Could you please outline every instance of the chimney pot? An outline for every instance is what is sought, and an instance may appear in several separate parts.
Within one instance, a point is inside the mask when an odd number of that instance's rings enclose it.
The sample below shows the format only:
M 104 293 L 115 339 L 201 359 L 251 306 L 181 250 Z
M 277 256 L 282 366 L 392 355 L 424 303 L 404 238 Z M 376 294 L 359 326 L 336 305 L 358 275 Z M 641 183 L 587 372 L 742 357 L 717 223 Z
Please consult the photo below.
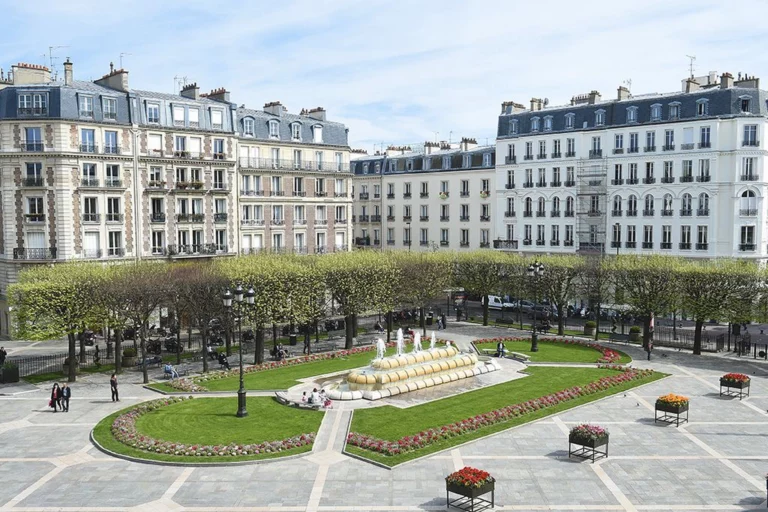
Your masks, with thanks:
M 629 99 L 630 95 L 630 93 L 629 89 L 623 86 L 620 86 L 617 90 L 617 97 L 618 101 Z
M 734 83 L 733 77 L 730 73 L 726 72 L 725 72 L 721 75 L 720 80 L 720 87 L 721 89 L 725 89 L 733 87 L 733 81 Z
M 73 63 L 71 62 L 69 56 L 63 65 L 64 69 L 64 82 L 66 86 L 72 85 L 73 81 Z

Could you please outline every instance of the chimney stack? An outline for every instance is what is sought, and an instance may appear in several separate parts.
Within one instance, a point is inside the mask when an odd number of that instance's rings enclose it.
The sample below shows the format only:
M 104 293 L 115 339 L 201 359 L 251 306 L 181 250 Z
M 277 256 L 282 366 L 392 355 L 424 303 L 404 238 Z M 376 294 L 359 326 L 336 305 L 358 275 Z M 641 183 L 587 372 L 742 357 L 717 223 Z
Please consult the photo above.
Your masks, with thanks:
M 320 121 L 326 121 L 326 110 L 322 107 L 317 107 L 307 111 L 306 115 L 311 118 Z
M 595 104 L 601 101 L 601 95 L 598 91 L 594 90 L 588 94 L 588 103 L 591 104 Z
M 283 109 L 283 107 L 280 101 L 275 101 L 264 104 L 263 110 L 268 113 L 276 116 L 281 117 Z
M 224 87 L 213 90 L 207 94 L 207 98 L 215 101 L 226 102 L 230 102 L 230 93 Z
M 63 65 L 64 69 L 64 84 L 67 86 L 71 86 L 73 82 L 73 65 L 68 56 L 66 60 Z
M 623 86 L 619 86 L 617 90 L 617 97 L 618 101 L 626 100 L 630 98 L 630 93 L 629 89 Z
M 183 97 L 195 100 L 200 100 L 200 90 L 196 83 L 191 83 L 184 86 L 179 94 Z
M 525 110 L 524 106 L 513 101 L 506 101 L 501 103 L 501 114 L 513 114 L 521 112 Z
M 14 85 L 39 84 L 49 83 L 51 81 L 50 70 L 44 66 L 35 64 L 19 63 L 16 65 L 12 66 L 13 76 L 13 81 Z
M 468 151 L 475 148 L 477 146 L 477 142 L 476 139 L 472 138 L 462 137 L 460 145 L 461 150 L 464 151 Z
M 533 97 L 530 101 L 531 108 L 529 109 L 532 111 L 539 111 L 542 109 L 543 101 L 542 99 L 534 98 Z
M 733 87 L 734 80 L 732 75 L 727 72 L 723 72 L 720 78 L 720 87 L 721 89 L 725 89 Z
M 689 93 L 696 91 L 700 89 L 700 84 L 693 78 L 688 78 L 685 82 L 685 88 L 684 92 Z
M 128 71 L 121 69 L 114 69 L 114 65 L 110 62 L 110 73 L 97 80 L 94 81 L 95 84 L 124 92 L 129 92 L 128 77 Z

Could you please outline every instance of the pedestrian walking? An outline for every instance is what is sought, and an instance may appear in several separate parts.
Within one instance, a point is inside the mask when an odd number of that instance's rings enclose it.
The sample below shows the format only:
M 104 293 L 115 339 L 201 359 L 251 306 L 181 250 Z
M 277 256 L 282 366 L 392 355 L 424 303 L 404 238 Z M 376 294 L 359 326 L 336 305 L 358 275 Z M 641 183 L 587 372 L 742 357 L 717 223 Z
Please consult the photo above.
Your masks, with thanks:
M 119 402 L 118 385 L 118 381 L 116 376 L 117 375 L 113 373 L 111 376 L 110 381 L 111 393 L 112 401 L 115 402 Z
M 62 410 L 65 412 L 69 412 L 69 405 L 71 394 L 71 389 L 65 382 L 61 388 L 61 393 L 62 399 L 61 397 Z
M 2 366 L 5 362 L 7 355 L 7 351 L 3 348 L 5 347 L 0 347 L 0 366 Z
M 442 330 L 443 328 L 442 317 L 438 317 L 437 323 L 438 331 Z
M 650 361 L 651 359 L 651 353 L 653 349 L 653 342 L 649 340 L 649 341 L 646 347 L 647 355 L 647 360 Z
M 52 387 L 51 396 L 49 403 L 49 406 L 53 408 L 53 413 L 57 412 L 57 408 L 60 404 L 60 389 L 58 383 L 54 383 Z

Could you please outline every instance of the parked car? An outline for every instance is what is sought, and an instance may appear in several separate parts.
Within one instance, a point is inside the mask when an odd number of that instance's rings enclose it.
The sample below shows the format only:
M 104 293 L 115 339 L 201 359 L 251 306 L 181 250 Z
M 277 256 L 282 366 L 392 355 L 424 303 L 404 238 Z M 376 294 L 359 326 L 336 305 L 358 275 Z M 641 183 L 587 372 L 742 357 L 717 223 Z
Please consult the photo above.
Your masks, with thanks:
M 504 309 L 505 310 L 511 311 L 514 306 L 513 303 L 503 301 L 502 297 L 490 295 L 488 297 L 488 309 L 500 310 Z M 480 303 L 484 304 L 484 298 Z
M 525 314 L 529 314 L 533 312 L 534 303 L 526 300 L 518 300 L 513 305 L 513 311 L 518 312 L 516 311 L 521 311 Z
M 541 317 L 547 317 L 551 316 L 552 310 L 549 305 L 540 304 L 536 304 L 531 308 L 530 315 L 534 315 Z

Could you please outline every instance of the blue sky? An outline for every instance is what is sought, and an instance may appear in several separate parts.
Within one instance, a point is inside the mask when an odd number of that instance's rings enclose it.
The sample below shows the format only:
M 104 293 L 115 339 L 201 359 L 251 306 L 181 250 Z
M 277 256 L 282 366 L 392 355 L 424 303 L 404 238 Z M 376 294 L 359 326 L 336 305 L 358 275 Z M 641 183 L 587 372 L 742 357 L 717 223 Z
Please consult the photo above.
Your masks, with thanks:
M 700 0 L 625 2 L 594 0 L 571 1 L 371 0 L 261 1 L 141 0 L 100 3 L 78 0 L 62 2 L 4 3 L 0 26 L 0 66 L 7 70 L 16 62 L 46 63 L 49 45 L 66 45 L 54 55 L 73 59 L 76 79 L 94 79 L 108 72 L 110 60 L 117 66 L 122 52 L 132 88 L 174 92 L 174 76 L 185 76 L 206 91 L 222 86 L 231 91 L 233 101 L 254 108 L 278 99 L 292 112 L 316 106 L 325 106 L 330 119 L 344 122 L 350 129 L 350 145 L 372 151 L 374 146 L 476 137 L 479 143 L 493 142 L 501 101 L 512 100 L 528 105 L 532 97 L 547 97 L 552 105 L 565 104 L 574 95 L 594 90 L 613 98 L 619 85 L 630 78 L 634 94 L 675 91 L 687 73 L 689 55 L 696 55 L 696 74 L 715 71 L 746 72 L 767 79 L 765 43 L 767 34 L 768 2 L 757 0 L 731 2 Z

